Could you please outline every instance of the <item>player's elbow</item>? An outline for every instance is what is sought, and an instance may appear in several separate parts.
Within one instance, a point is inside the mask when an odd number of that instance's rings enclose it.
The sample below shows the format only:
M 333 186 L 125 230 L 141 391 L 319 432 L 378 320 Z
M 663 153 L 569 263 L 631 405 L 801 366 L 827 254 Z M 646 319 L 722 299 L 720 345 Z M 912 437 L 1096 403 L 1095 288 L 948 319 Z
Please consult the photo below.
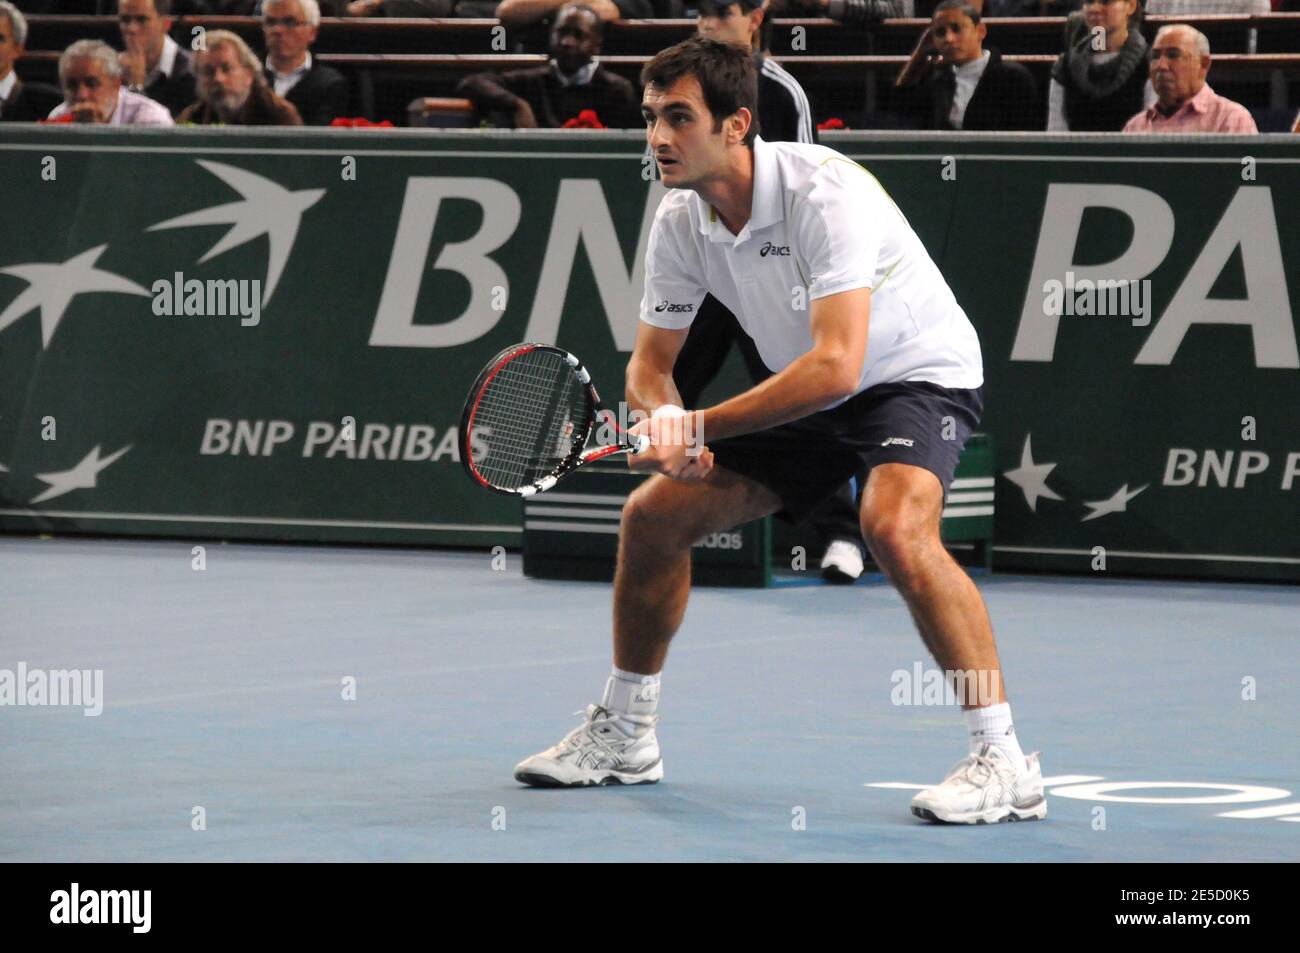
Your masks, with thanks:
M 855 361 L 850 354 L 839 352 L 828 352 L 822 355 L 818 377 L 825 391 L 824 395 L 828 403 L 843 400 L 853 395 L 858 390 L 861 368 L 861 361 Z

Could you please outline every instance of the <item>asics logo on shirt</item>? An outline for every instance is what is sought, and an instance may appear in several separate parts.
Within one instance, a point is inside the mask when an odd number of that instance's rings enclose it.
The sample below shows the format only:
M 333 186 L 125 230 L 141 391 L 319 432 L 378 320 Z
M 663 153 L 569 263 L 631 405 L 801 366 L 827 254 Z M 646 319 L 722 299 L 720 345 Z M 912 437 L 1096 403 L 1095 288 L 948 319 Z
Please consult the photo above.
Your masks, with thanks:
M 770 255 L 781 256 L 791 256 L 790 246 L 778 246 L 768 242 L 761 247 L 760 252 L 760 257 L 766 257 Z
M 664 300 L 654 308 L 655 312 L 684 313 L 693 313 L 693 304 L 674 304 Z

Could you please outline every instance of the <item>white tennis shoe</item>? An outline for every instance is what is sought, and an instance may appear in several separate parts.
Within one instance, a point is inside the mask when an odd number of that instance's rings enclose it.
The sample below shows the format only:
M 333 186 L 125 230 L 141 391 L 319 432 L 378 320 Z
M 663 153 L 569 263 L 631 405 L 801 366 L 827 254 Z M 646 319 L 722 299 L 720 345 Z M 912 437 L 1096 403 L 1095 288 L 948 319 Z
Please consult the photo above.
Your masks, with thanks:
M 556 745 L 526 759 L 515 767 L 514 777 L 518 781 L 532 786 L 551 787 L 655 783 L 663 778 L 663 766 L 653 724 L 635 734 L 628 734 L 611 713 L 599 705 L 592 704 L 586 708 L 586 720 Z
M 830 582 L 844 584 L 852 583 L 861 576 L 865 568 L 861 549 L 856 543 L 846 540 L 834 540 L 827 547 L 820 565 L 822 577 Z
M 984 744 L 977 753 L 969 755 L 956 765 L 941 784 L 922 790 L 911 801 L 912 814 L 928 820 L 949 823 L 979 824 L 1044 819 L 1047 811 L 1038 752 L 1028 755 L 1023 766 L 1018 767 L 999 746 Z

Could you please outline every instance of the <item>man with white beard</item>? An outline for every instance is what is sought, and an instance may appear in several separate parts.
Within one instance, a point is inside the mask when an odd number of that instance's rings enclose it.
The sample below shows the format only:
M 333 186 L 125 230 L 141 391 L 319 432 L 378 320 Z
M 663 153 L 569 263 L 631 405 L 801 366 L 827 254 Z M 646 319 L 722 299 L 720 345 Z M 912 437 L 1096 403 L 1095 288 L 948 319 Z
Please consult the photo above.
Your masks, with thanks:
M 260 62 L 241 37 L 229 31 L 214 30 L 207 33 L 206 42 L 207 50 L 195 53 L 195 71 L 198 77 L 198 101 L 183 111 L 177 118 L 178 124 L 217 125 L 303 125 L 302 120 L 296 108 L 272 90 L 263 74 Z

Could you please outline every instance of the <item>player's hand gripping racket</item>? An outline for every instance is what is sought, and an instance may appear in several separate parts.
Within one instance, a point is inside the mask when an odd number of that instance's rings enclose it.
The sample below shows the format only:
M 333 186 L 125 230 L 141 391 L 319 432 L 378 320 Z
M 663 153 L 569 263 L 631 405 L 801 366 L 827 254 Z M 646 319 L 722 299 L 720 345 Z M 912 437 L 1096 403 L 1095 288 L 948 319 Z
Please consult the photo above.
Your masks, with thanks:
M 613 414 L 603 407 L 587 370 L 574 355 L 551 345 L 525 343 L 511 346 L 494 357 L 478 376 L 466 400 L 459 431 L 461 461 L 472 479 L 483 486 L 499 492 L 528 496 L 550 489 L 562 476 L 587 463 L 617 454 L 641 452 L 650 446 L 650 438 L 621 431 Z M 604 421 L 617 436 L 617 443 L 585 449 L 594 429 Z

